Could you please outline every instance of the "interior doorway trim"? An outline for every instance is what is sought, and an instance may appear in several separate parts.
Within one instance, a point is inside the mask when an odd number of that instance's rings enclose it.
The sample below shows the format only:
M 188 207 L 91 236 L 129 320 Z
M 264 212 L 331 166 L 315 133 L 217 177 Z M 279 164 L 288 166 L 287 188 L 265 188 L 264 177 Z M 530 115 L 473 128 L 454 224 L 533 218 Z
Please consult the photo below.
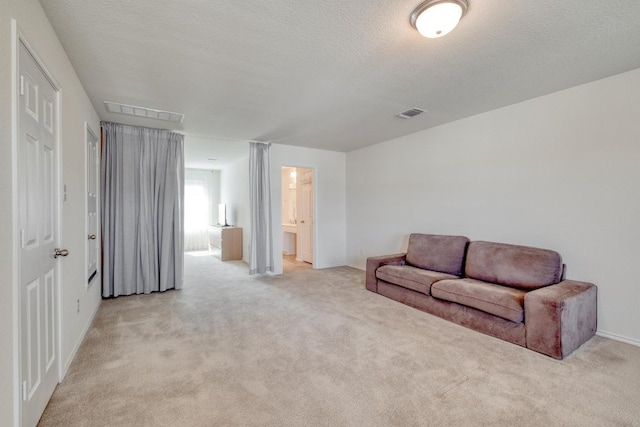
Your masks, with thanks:
M 100 212 L 101 207 L 100 198 L 101 179 L 100 166 L 100 139 L 89 123 L 85 121 L 84 126 L 85 175 L 85 216 L 86 214 L 85 233 L 87 240 L 85 246 L 85 268 L 88 264 L 91 250 L 90 240 L 95 241 L 96 251 L 96 269 L 93 276 L 87 275 L 85 282 L 85 289 L 87 289 L 95 283 L 100 282 L 102 266 L 100 260 L 101 237 L 100 228 L 101 221 Z M 93 175 L 96 193 L 95 198 L 95 210 L 96 217 L 94 221 L 96 229 L 92 231 L 90 225 L 90 220 L 87 215 L 89 208 L 89 198 L 86 190 L 91 186 L 89 174 L 91 170 L 90 161 L 93 161 L 95 169 Z M 96 142 L 96 152 L 95 157 L 89 158 L 89 141 Z
M 286 163 L 277 166 L 278 176 L 281 177 L 282 169 L 287 168 L 306 169 L 311 170 L 312 176 L 312 200 L 313 206 L 312 210 L 313 214 L 312 245 L 312 268 L 317 269 L 318 268 L 317 264 L 319 235 L 317 223 L 318 213 L 318 170 L 317 166 L 310 166 L 298 164 L 292 164 Z M 279 233 L 281 244 L 278 256 L 281 260 L 282 256 L 282 250 L 284 246 L 282 235 L 283 235 L 282 220 L 282 211 L 280 216 L 277 221 L 273 231 Z M 281 210 L 284 197 L 282 193 L 282 186 L 279 185 L 280 190 L 278 193 L 281 195 L 277 201 L 272 201 L 272 203 L 278 203 Z M 281 179 L 277 182 L 281 183 Z M 284 267 L 283 270 L 281 274 L 284 273 Z
M 22 44 L 35 61 L 57 94 L 55 101 L 57 110 L 55 138 L 56 152 L 55 162 L 61 166 L 62 151 L 61 142 L 61 108 L 62 89 L 57 80 L 45 65 L 35 49 L 26 36 L 16 19 L 11 19 L 11 124 L 12 199 L 11 197 L 13 218 L 12 225 L 12 282 L 13 294 L 12 303 L 13 335 L 12 339 L 13 367 L 13 391 L 14 427 L 22 426 L 21 359 L 21 336 L 22 330 L 21 319 L 20 258 L 19 190 L 18 170 L 19 118 L 19 49 Z M 61 310 L 61 292 L 62 265 L 57 265 L 56 270 L 56 311 L 55 315 L 56 331 L 55 341 L 58 367 L 58 383 L 62 378 L 62 358 L 61 339 L 62 335 L 60 318 Z M 58 230 L 58 240 L 62 235 L 61 175 L 61 167 L 57 169 L 53 196 L 58 198 L 56 226 Z

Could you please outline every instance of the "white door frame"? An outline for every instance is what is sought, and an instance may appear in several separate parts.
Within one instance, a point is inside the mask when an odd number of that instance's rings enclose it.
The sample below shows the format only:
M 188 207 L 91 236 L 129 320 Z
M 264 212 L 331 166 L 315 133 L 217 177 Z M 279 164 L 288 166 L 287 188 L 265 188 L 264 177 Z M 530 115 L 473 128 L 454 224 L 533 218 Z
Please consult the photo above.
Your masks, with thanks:
M 317 270 L 317 257 L 318 249 L 317 251 L 318 239 L 318 228 L 316 224 L 318 204 L 317 203 L 317 189 L 318 181 L 317 177 L 318 169 L 316 166 L 309 166 L 289 164 L 288 163 L 280 166 L 278 169 L 280 178 L 282 173 L 282 168 L 286 167 L 308 169 L 312 171 L 312 184 L 313 214 L 313 220 L 312 241 L 313 254 L 312 259 L 312 268 Z M 277 224 L 274 228 L 274 232 L 279 233 L 281 237 L 283 232 L 282 227 L 282 212 L 280 216 L 277 220 Z M 282 206 L 283 195 L 282 194 L 282 190 L 280 190 L 280 198 L 277 202 Z M 277 256 L 282 257 L 282 248 L 280 248 L 280 252 Z M 282 187 L 281 178 L 278 182 L 280 187 Z
M 100 186 L 101 182 L 100 165 L 100 138 L 96 132 L 91 127 L 89 123 L 84 121 L 84 141 L 85 159 L 87 159 L 88 143 L 90 138 L 97 142 L 97 159 L 92 159 L 96 164 L 96 175 L 95 177 L 97 185 L 96 213 L 97 217 L 96 243 L 98 251 L 96 270 L 96 275 L 90 283 L 88 281 L 89 277 L 85 277 L 85 289 L 88 289 L 90 285 L 99 282 L 101 275 L 100 249 L 101 245 L 101 239 L 100 226 L 101 222 L 100 211 L 101 207 L 100 202 Z M 85 160 L 85 219 L 88 208 L 88 199 L 86 194 L 86 190 L 89 185 L 88 178 L 89 164 Z M 88 263 L 89 253 L 88 239 L 85 243 L 85 270 Z M 85 222 L 85 236 L 89 236 L 89 222 L 87 218 Z
M 61 121 L 62 113 L 60 108 L 62 95 L 61 87 L 30 43 L 15 19 L 11 19 L 12 57 L 11 113 L 12 133 L 11 137 L 12 151 L 12 176 L 13 250 L 12 258 L 13 270 L 13 352 L 14 362 L 13 366 L 14 412 L 14 423 L 16 427 L 21 426 L 22 421 L 21 362 L 21 346 L 20 342 L 22 330 L 21 320 L 20 258 L 19 214 L 18 185 L 18 163 L 19 113 L 18 109 L 19 99 L 18 91 L 19 72 L 18 51 L 21 44 L 28 50 L 51 84 L 56 92 L 56 106 L 57 110 L 55 140 L 57 169 L 54 195 L 57 199 L 57 238 L 59 244 L 62 234 L 62 218 L 61 181 Z M 62 334 L 60 317 L 61 311 L 61 293 L 62 263 L 56 263 L 56 303 L 57 309 L 55 317 L 56 329 L 56 347 L 58 362 L 58 383 L 62 378 L 62 361 L 61 338 Z

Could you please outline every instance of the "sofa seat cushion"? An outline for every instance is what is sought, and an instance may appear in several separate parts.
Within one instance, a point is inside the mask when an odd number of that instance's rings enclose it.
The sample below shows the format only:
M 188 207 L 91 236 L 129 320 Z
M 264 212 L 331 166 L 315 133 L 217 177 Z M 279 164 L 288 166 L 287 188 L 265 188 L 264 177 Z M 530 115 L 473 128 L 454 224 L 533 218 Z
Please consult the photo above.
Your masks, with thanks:
M 431 288 L 431 293 L 433 297 L 471 307 L 517 323 L 524 322 L 524 303 L 525 291 L 509 287 L 472 279 L 457 279 L 455 280 L 442 280 L 433 284 Z
M 458 278 L 456 276 L 449 274 L 422 269 L 411 266 L 405 265 L 400 266 L 396 265 L 384 265 L 376 270 L 376 277 L 381 280 L 412 290 L 429 295 L 433 283 L 439 280 Z
M 469 242 L 468 238 L 461 236 L 431 235 L 426 234 L 414 233 L 410 235 L 406 257 L 406 262 L 411 265 L 419 268 L 460 276 L 462 275 L 463 263 L 466 249 Z
M 469 244 L 465 266 L 465 276 L 483 281 L 509 286 L 524 290 L 532 290 L 558 283 L 561 279 L 563 267 L 561 257 L 556 251 L 530 247 L 506 244 L 476 241 Z

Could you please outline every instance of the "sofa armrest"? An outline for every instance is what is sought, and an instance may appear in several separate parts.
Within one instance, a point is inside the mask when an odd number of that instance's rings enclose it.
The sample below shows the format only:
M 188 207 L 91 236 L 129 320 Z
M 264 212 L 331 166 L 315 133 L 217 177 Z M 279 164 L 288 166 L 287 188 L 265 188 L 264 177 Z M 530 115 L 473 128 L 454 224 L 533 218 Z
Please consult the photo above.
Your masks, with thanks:
M 576 349 L 594 335 L 597 327 L 597 287 L 590 283 L 565 280 L 557 284 L 538 289 L 527 293 L 524 300 L 525 312 L 526 342 L 529 349 L 548 355 L 557 359 L 562 359 Z
M 406 253 L 401 253 L 399 254 L 387 255 L 367 258 L 366 269 L 366 289 L 377 293 L 377 284 L 376 271 L 380 266 L 387 265 L 405 265 Z

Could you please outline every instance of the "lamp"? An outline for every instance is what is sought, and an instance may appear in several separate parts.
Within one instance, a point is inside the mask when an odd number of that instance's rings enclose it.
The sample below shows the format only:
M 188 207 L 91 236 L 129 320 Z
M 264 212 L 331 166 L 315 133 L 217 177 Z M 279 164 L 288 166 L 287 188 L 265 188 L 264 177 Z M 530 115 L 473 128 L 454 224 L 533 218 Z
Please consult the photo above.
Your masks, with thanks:
M 451 32 L 458 24 L 460 20 L 467 10 L 468 4 L 467 0 L 427 0 L 419 5 L 411 14 L 411 23 L 418 31 L 423 36 L 429 38 L 439 38 Z

